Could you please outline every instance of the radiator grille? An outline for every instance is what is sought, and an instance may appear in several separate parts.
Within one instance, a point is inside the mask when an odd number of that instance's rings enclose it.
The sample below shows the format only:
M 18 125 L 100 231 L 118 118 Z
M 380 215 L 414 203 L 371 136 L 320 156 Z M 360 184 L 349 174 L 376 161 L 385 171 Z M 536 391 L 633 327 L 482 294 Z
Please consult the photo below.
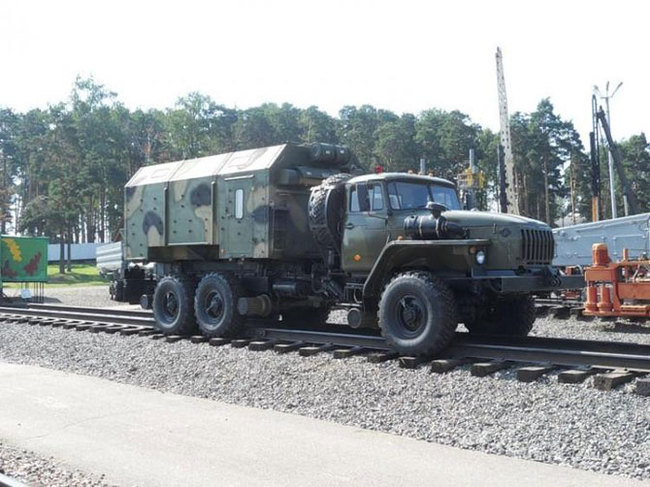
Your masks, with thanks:
M 522 239 L 522 255 L 527 264 L 534 265 L 546 265 L 551 264 L 554 254 L 554 241 L 552 231 L 547 230 L 521 229 Z

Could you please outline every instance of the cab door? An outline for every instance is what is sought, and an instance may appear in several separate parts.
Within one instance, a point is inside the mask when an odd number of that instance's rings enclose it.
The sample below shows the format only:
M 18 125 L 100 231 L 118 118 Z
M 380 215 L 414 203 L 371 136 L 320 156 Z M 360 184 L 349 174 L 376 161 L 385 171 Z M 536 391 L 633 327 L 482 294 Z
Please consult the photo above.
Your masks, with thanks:
M 384 184 L 379 181 L 369 181 L 350 185 L 347 189 L 347 208 L 342 241 L 342 269 L 347 272 L 365 272 L 370 271 L 386 243 L 387 239 L 387 211 Z

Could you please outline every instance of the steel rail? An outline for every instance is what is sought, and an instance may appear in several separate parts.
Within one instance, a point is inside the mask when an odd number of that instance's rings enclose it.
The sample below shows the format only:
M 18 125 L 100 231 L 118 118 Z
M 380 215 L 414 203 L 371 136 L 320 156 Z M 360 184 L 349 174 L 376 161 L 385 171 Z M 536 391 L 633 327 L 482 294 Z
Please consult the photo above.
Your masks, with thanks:
M 326 331 L 321 329 L 315 330 L 269 327 L 261 326 L 257 327 L 254 326 L 245 328 L 245 334 L 252 338 L 261 338 L 271 340 L 301 342 L 319 344 L 329 344 L 342 347 L 361 347 L 376 350 L 391 350 L 382 337 L 376 334 L 350 333 L 331 331 Z
M 124 309 L 111 307 L 107 308 L 77 306 L 39 303 L 0 303 L 0 313 L 5 308 L 33 309 L 34 310 L 47 310 L 71 312 L 90 313 L 98 314 L 100 313 L 113 315 L 151 317 L 153 312 L 139 309 Z
M 136 311 L 137 314 L 129 315 L 123 312 L 118 314 L 112 313 L 108 310 L 104 309 L 93 310 L 88 308 L 77 311 L 43 309 L 21 308 L 22 307 L 14 308 L 4 306 L 0 308 L 0 315 L 5 314 L 10 314 L 26 316 L 52 318 L 66 320 L 74 320 L 110 323 L 153 327 L 155 322 L 153 316 L 143 316 Z
M 630 343 L 539 337 L 510 337 L 490 335 L 473 335 L 466 333 L 457 333 L 450 347 L 439 358 L 467 358 L 550 364 L 571 367 L 589 367 L 607 369 L 624 369 L 635 372 L 650 373 L 650 345 Z M 334 348 L 358 347 L 376 351 L 391 351 L 384 339 L 375 331 L 353 330 L 338 331 L 336 324 L 312 329 L 294 328 L 276 323 L 253 322 L 247 325 L 242 332 L 242 337 L 254 340 L 270 340 L 278 342 L 299 342 L 310 344 L 330 345 Z M 58 307 L 51 309 L 13 308 L 1 307 L 0 314 L 17 315 L 144 326 L 153 329 L 154 321 L 153 316 L 147 312 L 122 310 L 121 315 L 111 314 L 115 310 L 98 308 L 75 308 L 71 311 Z
M 590 367 L 600 369 L 618 369 L 646 373 L 650 373 L 650 355 L 643 355 L 627 353 L 613 353 L 601 351 L 577 350 L 516 345 L 469 343 L 453 344 L 445 355 L 452 358 L 470 358 L 524 362 L 543 364 L 552 364 L 557 366 L 580 367 Z

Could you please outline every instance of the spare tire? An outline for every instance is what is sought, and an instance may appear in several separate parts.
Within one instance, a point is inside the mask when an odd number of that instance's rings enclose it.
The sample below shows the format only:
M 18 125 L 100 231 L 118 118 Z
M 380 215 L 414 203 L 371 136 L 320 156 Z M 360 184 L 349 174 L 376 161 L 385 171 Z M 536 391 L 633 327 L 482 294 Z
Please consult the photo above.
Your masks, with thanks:
M 334 249 L 338 254 L 340 249 L 342 220 L 345 214 L 345 184 L 352 176 L 346 173 L 340 173 L 327 178 L 319 185 L 312 188 L 308 205 L 310 230 L 316 242 L 324 253 L 329 249 Z

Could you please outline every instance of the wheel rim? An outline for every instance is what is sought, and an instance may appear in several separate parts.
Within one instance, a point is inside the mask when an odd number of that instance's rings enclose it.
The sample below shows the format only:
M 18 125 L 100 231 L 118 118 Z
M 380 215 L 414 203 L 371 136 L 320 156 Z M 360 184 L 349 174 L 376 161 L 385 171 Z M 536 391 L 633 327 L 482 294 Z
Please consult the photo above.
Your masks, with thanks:
M 162 305 L 162 313 L 164 321 L 168 323 L 173 322 L 177 317 L 180 311 L 179 301 L 177 295 L 172 290 L 164 294 Z
M 424 304 L 421 299 L 413 295 L 405 295 L 399 300 L 395 309 L 395 321 L 398 325 L 399 333 L 405 337 L 413 337 L 418 336 L 426 324 L 427 314 Z
M 225 312 L 224 301 L 220 293 L 216 291 L 211 291 L 206 294 L 203 305 L 208 324 L 215 325 L 221 321 Z

